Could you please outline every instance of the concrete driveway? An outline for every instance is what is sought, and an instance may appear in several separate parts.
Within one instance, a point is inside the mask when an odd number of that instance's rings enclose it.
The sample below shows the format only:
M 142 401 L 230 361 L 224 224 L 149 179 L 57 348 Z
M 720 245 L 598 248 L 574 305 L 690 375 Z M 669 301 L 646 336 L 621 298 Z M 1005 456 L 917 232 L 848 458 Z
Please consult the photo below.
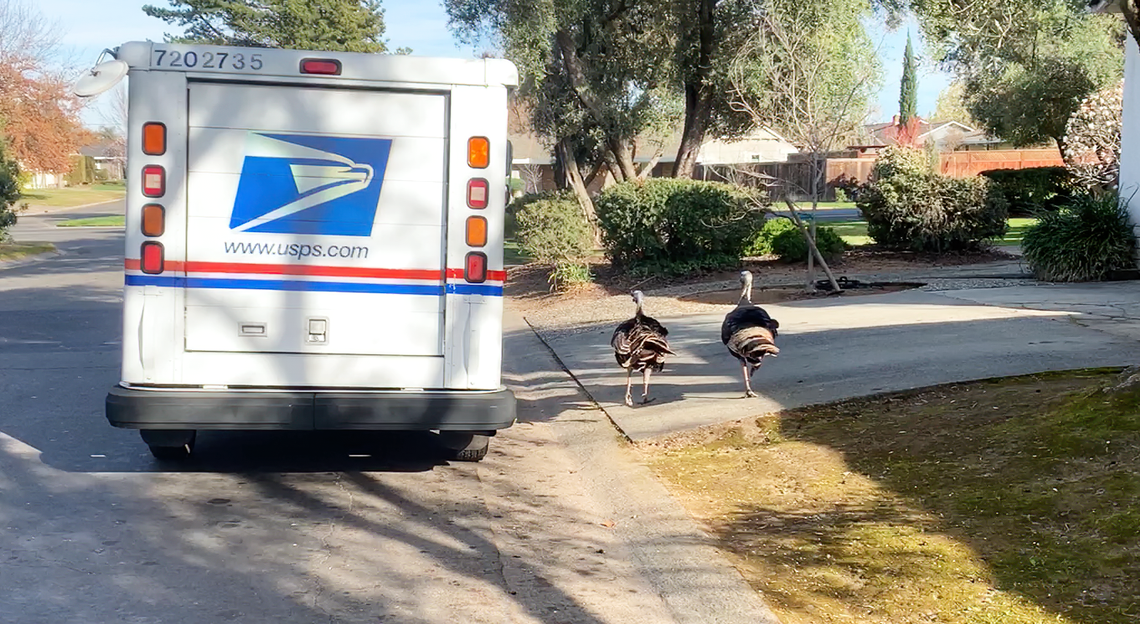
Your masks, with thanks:
M 1094 320 L 1082 313 L 1095 301 L 1121 297 L 1121 288 L 1128 290 L 1140 313 L 1140 287 L 1100 284 L 1097 298 L 1082 289 L 1069 298 L 1084 302 L 1079 306 L 1052 299 L 1067 291 L 1062 287 L 1044 290 L 1033 287 L 981 289 L 940 293 L 915 291 L 764 306 L 780 323 L 780 357 L 767 361 L 752 379 L 757 399 L 745 399 L 739 365 L 719 341 L 721 315 L 659 318 L 670 330 L 670 343 L 679 355 L 668 362 L 664 373 L 654 376 L 651 404 L 626 407 L 623 402 L 625 376 L 615 363 L 610 345 L 611 323 L 588 332 L 570 334 L 548 333 L 545 339 L 573 374 L 630 439 L 640 440 L 780 409 L 945 383 L 1074 368 L 1129 365 L 1140 359 L 1137 341 L 1131 337 L 1097 330 L 1083 325 Z M 1036 305 L 1013 305 L 1019 299 Z

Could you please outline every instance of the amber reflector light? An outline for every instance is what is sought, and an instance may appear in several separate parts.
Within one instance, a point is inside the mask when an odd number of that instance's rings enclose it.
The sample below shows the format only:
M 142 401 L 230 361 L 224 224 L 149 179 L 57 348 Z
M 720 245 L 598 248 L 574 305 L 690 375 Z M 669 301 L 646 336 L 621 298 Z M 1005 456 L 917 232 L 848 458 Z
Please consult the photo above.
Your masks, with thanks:
M 163 155 L 166 150 L 166 127 L 163 123 L 149 122 L 143 125 L 143 153 L 149 155 Z
M 158 204 L 148 204 L 143 207 L 142 214 L 142 233 L 147 236 L 152 237 L 162 236 L 165 230 L 165 212 L 164 207 Z
M 485 168 L 489 165 L 490 159 L 490 153 L 489 140 L 484 137 L 471 137 L 468 142 L 468 165 L 473 168 Z
M 481 247 L 486 245 L 488 234 L 488 224 L 486 218 L 479 216 L 469 216 L 466 222 L 466 242 L 469 247 Z

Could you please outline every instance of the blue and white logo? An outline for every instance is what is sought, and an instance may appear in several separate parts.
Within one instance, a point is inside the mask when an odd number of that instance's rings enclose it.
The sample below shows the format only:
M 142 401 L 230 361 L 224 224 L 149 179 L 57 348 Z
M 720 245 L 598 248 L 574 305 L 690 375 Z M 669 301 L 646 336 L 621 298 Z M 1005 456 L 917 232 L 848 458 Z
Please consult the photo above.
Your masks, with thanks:
M 391 139 L 362 138 L 250 133 L 229 226 L 232 231 L 324 235 L 371 236 L 382 184 L 391 146 Z

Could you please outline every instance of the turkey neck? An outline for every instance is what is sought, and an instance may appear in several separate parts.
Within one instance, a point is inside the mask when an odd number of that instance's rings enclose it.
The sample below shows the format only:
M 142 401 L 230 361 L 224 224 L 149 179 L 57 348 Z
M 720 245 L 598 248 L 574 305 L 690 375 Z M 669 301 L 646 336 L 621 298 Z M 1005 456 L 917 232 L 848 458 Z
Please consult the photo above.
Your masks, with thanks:
M 752 280 L 750 276 L 745 279 L 743 284 L 740 298 L 738 302 L 738 307 L 746 306 L 750 306 L 751 302 Z

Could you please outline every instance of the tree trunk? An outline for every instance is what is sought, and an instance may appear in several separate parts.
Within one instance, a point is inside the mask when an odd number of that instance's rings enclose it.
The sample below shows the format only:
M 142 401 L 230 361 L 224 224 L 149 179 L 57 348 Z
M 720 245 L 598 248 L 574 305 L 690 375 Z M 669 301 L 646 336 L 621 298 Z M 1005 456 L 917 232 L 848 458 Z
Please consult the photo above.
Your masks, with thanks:
M 784 200 L 789 210 L 793 220 L 808 244 L 810 249 L 813 254 L 828 278 L 831 287 L 834 293 L 838 294 L 842 292 L 830 268 L 823 257 L 807 229 L 802 222 L 800 218 L 793 202 L 785 196 Z
M 1140 2 L 1137 0 L 1125 0 L 1121 5 L 1125 21 L 1133 39 L 1140 46 Z
M 590 90 L 571 35 L 566 29 L 560 29 L 554 37 L 567 74 L 575 94 L 597 124 L 603 128 L 607 126 L 602 104 Z M 618 137 L 606 137 L 606 146 L 612 155 L 621 175 L 621 180 L 633 180 L 637 175 L 633 162 L 631 141 Z
M 719 0 L 699 0 L 697 20 L 698 42 L 698 55 L 697 64 L 693 74 L 685 80 L 686 105 L 685 120 L 681 143 L 674 163 L 673 176 L 679 178 L 692 178 L 700 146 L 703 142 L 712 111 L 713 90 L 709 82 L 709 77 L 712 70 L 712 57 L 715 45 L 715 9 Z
M 581 174 L 576 158 L 567 139 L 562 139 L 556 146 L 556 156 L 558 161 L 562 163 L 566 181 L 573 190 L 585 217 L 590 226 L 594 236 L 595 245 L 600 244 L 600 230 L 598 226 L 596 214 L 593 203 Z
M 673 177 L 691 179 L 693 175 L 699 153 L 711 114 L 711 95 L 707 93 L 702 93 L 703 87 L 696 87 L 686 85 L 686 105 L 685 122 L 680 144 L 673 168 Z

